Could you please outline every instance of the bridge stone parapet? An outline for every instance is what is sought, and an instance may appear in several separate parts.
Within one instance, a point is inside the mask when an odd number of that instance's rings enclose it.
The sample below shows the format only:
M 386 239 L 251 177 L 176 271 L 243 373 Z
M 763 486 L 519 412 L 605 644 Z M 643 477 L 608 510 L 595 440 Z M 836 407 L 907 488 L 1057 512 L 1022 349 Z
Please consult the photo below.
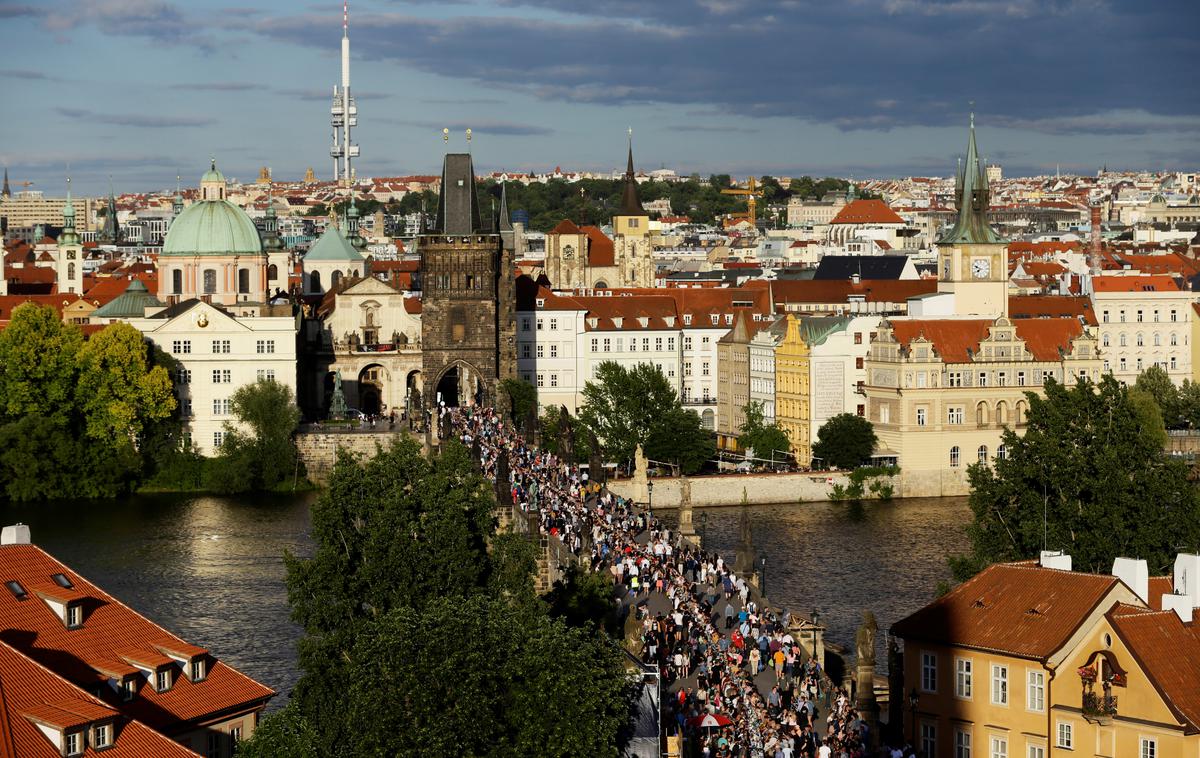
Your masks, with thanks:
M 396 429 L 380 431 L 307 431 L 299 433 L 294 438 L 300 458 L 304 465 L 309 479 L 318 484 L 324 484 L 333 470 L 339 449 L 344 449 L 363 458 L 373 457 L 379 448 L 387 449 L 397 440 L 405 436 L 411 436 L 423 442 L 422 438 L 415 436 L 404 430 Z

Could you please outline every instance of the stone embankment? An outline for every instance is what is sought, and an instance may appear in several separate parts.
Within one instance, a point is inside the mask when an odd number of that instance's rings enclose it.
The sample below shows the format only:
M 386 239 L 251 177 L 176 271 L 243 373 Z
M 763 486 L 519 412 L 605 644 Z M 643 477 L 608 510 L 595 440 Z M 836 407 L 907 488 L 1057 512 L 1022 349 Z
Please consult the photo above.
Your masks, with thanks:
M 337 458 L 337 450 L 343 449 L 366 458 L 373 456 L 378 448 L 388 448 L 397 440 L 409 434 L 407 431 L 391 430 L 393 431 L 357 431 L 353 432 L 339 431 L 308 431 L 297 434 L 295 440 L 300 457 L 304 465 L 309 479 L 316 484 L 325 484 Z

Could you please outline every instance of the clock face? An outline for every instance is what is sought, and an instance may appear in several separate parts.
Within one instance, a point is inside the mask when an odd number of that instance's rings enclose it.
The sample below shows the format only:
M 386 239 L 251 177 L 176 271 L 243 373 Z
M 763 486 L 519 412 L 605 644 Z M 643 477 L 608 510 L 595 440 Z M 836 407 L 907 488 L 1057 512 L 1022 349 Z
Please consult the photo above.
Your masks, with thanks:
M 972 261 L 971 267 L 972 275 L 976 278 L 980 279 L 988 277 L 990 270 L 990 262 L 986 259 L 977 259 Z
M 563 259 L 568 260 L 573 259 L 574 255 L 574 248 L 570 245 L 565 245 L 562 251 L 562 255 Z

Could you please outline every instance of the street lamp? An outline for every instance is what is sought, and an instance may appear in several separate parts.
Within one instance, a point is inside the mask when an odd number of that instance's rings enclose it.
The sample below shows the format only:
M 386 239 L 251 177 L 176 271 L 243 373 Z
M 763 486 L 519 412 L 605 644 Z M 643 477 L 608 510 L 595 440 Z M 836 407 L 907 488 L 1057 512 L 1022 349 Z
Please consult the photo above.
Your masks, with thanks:
M 819 665 L 820 662 L 817 659 L 818 654 L 817 645 L 817 631 L 819 616 L 819 611 L 814 607 L 811 613 L 812 628 L 813 646 L 812 658 L 815 664 Z
M 917 742 L 917 726 L 916 721 L 917 709 L 919 701 L 919 695 L 915 687 L 911 689 L 908 697 L 911 713 L 911 722 L 912 744 L 915 749 Z
M 706 511 L 702 511 L 700 516 L 701 530 L 701 544 L 703 550 L 707 545 L 707 527 L 708 515 Z
M 652 504 L 653 482 L 649 480 L 647 484 L 648 498 L 648 504 L 647 508 L 648 520 L 648 526 L 650 521 L 652 518 Z
M 760 594 L 765 603 L 766 593 L 766 583 L 767 557 L 764 551 L 763 553 L 760 553 L 759 561 L 760 571 Z

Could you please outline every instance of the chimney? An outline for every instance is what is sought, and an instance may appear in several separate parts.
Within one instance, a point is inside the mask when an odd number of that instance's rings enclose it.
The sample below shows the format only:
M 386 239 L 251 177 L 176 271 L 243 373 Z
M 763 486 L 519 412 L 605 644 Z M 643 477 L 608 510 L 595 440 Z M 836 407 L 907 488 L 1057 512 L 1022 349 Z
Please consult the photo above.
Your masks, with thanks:
M 861 283 L 861 275 L 858 273 L 852 273 L 850 279 L 852 284 L 857 285 Z
M 1147 562 L 1143 559 L 1138 559 L 1119 557 L 1114 560 L 1112 575 L 1126 583 L 1142 601 L 1149 604 L 1148 591 L 1148 582 L 1149 576 Z
M 1190 599 L 1185 595 L 1168 593 L 1164 593 L 1161 597 L 1161 606 L 1163 611 L 1174 611 L 1185 624 L 1191 623 L 1193 616 L 1193 609 Z
M 19 544 L 30 544 L 31 540 L 29 525 L 18 523 L 17 524 L 3 527 L 0 531 L 0 545 Z
M 1041 551 L 1039 562 L 1042 567 L 1067 571 L 1072 571 L 1072 559 L 1070 555 L 1062 551 Z

